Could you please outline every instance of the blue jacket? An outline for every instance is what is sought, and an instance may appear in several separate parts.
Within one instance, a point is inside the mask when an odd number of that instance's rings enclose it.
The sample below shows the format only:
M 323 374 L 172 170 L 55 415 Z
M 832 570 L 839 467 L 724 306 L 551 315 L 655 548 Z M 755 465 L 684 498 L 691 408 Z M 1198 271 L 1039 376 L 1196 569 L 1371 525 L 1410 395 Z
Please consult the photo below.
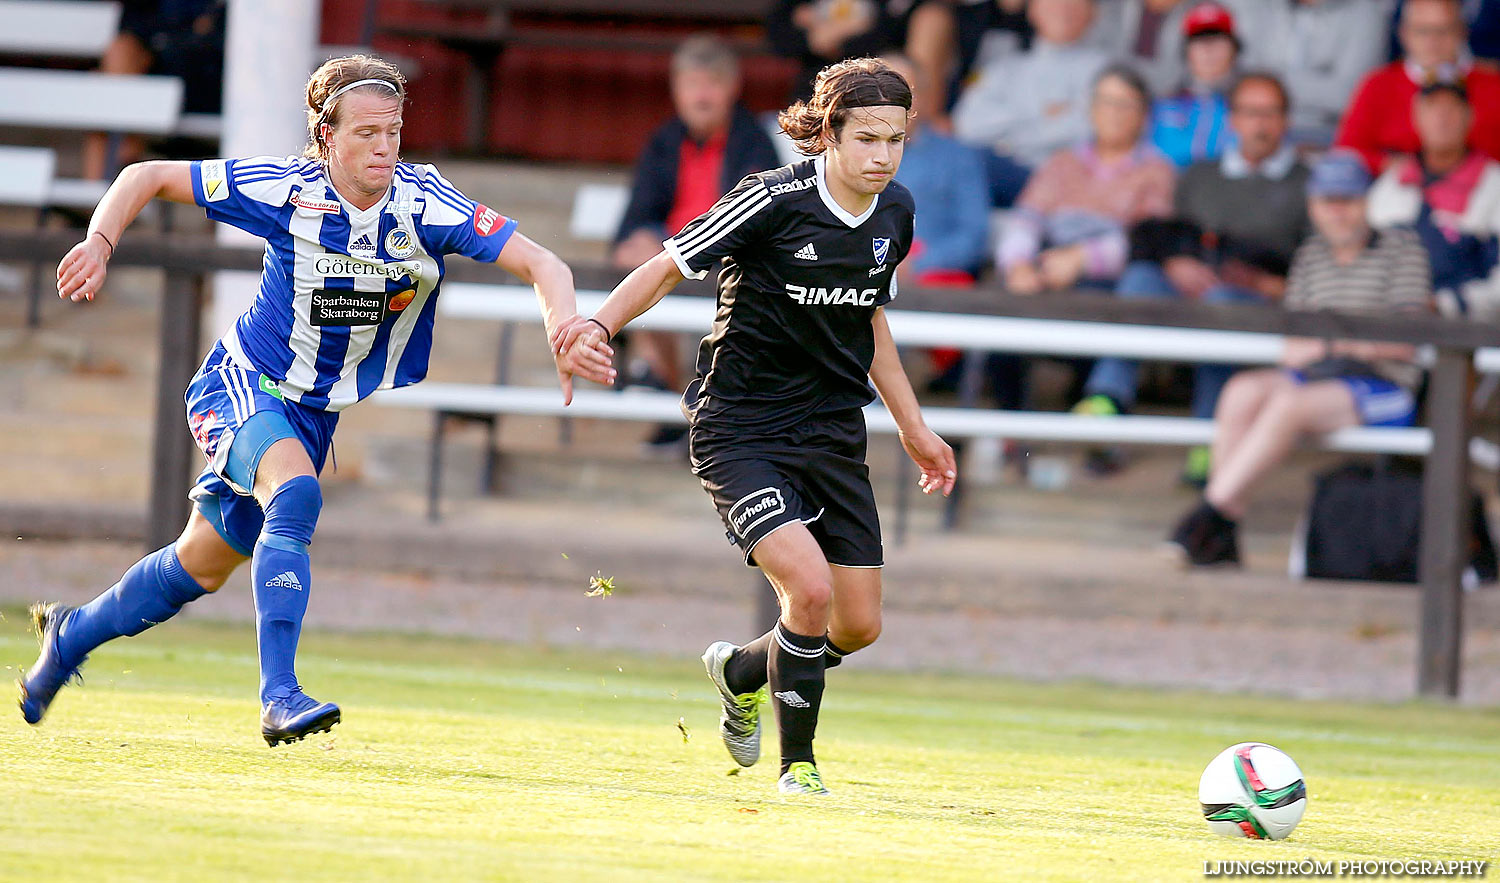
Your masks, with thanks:
M 896 177 L 911 193 L 916 204 L 916 239 L 923 244 L 920 252 L 909 259 L 910 269 L 918 271 L 942 269 L 976 273 L 986 260 L 990 208 L 986 175 L 982 160 L 976 150 L 925 126 L 912 132 Z
M 1159 99 L 1153 103 L 1151 119 L 1151 137 L 1154 144 L 1179 168 L 1184 168 L 1196 161 L 1218 159 L 1231 142 L 1234 135 L 1228 125 L 1228 108 L 1226 98 L 1216 93 L 1205 95 L 1183 92 L 1175 96 Z

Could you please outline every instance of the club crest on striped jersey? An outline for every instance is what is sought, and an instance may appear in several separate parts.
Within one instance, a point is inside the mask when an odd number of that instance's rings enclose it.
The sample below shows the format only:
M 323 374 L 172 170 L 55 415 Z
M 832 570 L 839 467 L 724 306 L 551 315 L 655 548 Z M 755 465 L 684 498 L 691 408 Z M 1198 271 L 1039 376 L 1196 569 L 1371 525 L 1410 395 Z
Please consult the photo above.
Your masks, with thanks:
M 389 231 L 385 239 L 385 250 L 390 257 L 399 260 L 410 258 L 417 250 L 415 242 L 410 233 L 404 229 L 397 227 Z
M 873 238 L 872 245 L 874 259 L 879 266 L 885 264 L 891 242 L 891 238 Z

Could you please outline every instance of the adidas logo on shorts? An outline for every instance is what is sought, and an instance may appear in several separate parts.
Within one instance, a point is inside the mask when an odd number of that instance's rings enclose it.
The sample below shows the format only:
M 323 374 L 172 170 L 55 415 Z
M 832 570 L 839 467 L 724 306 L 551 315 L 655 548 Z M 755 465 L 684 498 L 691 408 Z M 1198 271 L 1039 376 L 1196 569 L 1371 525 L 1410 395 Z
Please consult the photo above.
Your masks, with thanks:
M 291 571 L 287 571 L 267 581 L 266 587 L 279 587 L 303 591 L 303 587 L 295 574 Z
M 807 708 L 811 705 L 794 690 L 775 692 L 774 696 L 788 706 L 795 708 Z
M 793 254 L 795 258 L 811 261 L 817 261 L 818 259 L 813 243 L 811 241 Z

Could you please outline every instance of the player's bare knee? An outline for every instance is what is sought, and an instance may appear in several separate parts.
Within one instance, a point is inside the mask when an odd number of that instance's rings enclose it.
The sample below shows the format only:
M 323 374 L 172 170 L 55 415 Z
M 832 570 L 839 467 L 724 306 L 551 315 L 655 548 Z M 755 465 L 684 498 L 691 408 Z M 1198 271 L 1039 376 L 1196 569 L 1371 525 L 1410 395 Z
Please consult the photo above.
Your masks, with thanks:
M 793 618 L 826 621 L 831 609 L 833 594 L 831 583 L 820 580 L 811 580 L 797 584 L 788 585 L 784 605 Z
M 845 627 L 836 635 L 830 633 L 830 639 L 840 648 L 847 652 L 853 652 L 868 647 L 877 641 L 881 634 L 882 624 L 878 616 L 874 620 Z

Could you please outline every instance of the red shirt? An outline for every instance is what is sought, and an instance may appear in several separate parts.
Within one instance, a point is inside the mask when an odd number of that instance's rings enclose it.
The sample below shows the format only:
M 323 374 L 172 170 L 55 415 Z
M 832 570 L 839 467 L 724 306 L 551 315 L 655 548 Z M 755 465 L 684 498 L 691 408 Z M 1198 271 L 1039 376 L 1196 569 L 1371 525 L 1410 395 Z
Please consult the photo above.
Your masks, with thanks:
M 722 131 L 711 136 L 700 145 L 685 136 L 680 147 L 676 186 L 672 206 L 666 222 L 666 233 L 672 237 L 690 222 L 708 210 L 723 195 L 722 176 L 728 132 Z
M 1416 154 L 1421 147 L 1412 119 L 1412 106 L 1419 89 L 1402 62 L 1396 61 L 1376 70 L 1362 83 L 1341 123 L 1335 142 L 1339 146 L 1351 147 L 1361 152 L 1372 170 L 1378 173 L 1386 163 L 1389 154 Z M 1500 160 L 1500 72 L 1486 65 L 1476 64 L 1465 74 L 1465 83 L 1473 113 L 1473 121 L 1468 145 L 1494 159 Z

